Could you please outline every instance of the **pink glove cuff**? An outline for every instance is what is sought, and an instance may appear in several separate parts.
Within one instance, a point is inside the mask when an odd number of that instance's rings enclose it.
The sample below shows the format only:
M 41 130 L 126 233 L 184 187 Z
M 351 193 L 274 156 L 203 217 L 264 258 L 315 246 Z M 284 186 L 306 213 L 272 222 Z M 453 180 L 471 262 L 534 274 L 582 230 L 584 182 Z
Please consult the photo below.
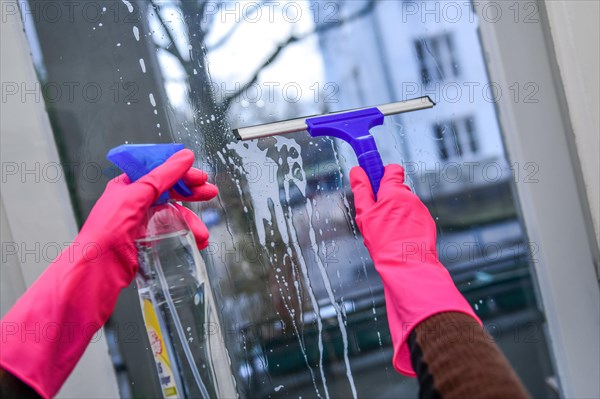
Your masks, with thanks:
M 418 324 L 437 314 L 447 312 L 457 312 L 472 316 L 481 326 L 482 323 L 466 300 L 454 285 L 447 270 L 440 264 L 439 266 L 421 267 L 421 270 L 410 270 L 421 275 L 421 279 L 413 279 L 412 289 L 403 291 L 397 286 L 398 278 L 407 278 L 410 271 L 404 270 L 403 276 L 395 275 L 398 269 L 394 268 L 379 270 L 383 280 L 385 293 L 387 314 L 394 348 L 393 364 L 396 370 L 405 375 L 412 377 L 416 376 L 412 366 L 410 353 L 407 341 L 411 333 Z M 427 334 L 456 334 L 456 329 L 449 325 L 447 330 L 439 331 L 427 331 Z M 386 283 L 389 281 L 395 282 L 394 286 Z M 423 294 L 419 296 L 419 292 Z
M 76 241 L 73 245 L 62 252 L 8 312 L 0 322 L 1 333 L 0 366 L 28 385 L 44 398 L 51 398 L 57 393 L 65 380 L 72 371 L 90 341 L 109 316 L 115 304 L 120 290 L 128 285 L 133 276 L 132 271 L 115 263 L 116 254 L 108 250 L 96 259 L 81 254 L 73 255 L 76 250 L 82 248 L 84 244 Z M 71 260 L 71 256 L 78 259 Z

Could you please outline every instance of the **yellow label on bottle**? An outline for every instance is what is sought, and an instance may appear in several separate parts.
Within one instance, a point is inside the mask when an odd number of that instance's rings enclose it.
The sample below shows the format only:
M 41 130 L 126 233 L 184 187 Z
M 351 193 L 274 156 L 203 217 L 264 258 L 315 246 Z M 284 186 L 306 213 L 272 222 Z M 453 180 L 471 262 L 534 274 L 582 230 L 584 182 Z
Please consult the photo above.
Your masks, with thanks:
M 143 315 L 150 344 L 158 372 L 161 386 L 163 393 L 166 398 L 173 398 L 178 396 L 175 382 L 175 378 L 173 374 L 163 336 L 155 310 L 150 300 L 144 298 L 142 306 Z

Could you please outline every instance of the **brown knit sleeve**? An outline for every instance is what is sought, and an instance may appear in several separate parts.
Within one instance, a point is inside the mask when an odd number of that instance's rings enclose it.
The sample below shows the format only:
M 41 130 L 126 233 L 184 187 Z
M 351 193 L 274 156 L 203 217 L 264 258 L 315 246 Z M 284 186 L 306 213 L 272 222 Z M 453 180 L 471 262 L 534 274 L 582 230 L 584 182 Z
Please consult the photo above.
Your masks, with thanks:
M 10 373 L 0 368 L 0 398 L 7 399 L 41 399 L 41 396 L 34 390 L 32 388 Z
M 461 399 L 466 398 L 530 398 L 526 390 L 504 356 L 488 334 L 472 317 L 461 313 L 449 312 L 438 314 L 429 318 L 418 325 L 410 335 L 409 342 L 412 364 L 419 380 L 421 398 Z

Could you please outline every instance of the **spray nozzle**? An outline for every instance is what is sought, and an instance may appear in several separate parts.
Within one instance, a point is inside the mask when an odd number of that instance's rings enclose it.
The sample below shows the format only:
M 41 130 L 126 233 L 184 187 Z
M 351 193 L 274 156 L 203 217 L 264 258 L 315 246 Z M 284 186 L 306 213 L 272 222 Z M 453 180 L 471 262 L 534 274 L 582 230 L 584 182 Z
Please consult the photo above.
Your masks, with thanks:
M 110 150 L 107 155 L 107 159 L 120 168 L 129 178 L 133 182 L 137 180 L 165 162 L 167 159 L 177 152 L 184 149 L 184 144 L 124 144 Z M 178 193 L 183 196 L 189 196 L 193 194 L 188 187 L 184 184 L 183 180 L 179 180 L 173 188 Z M 163 203 L 169 199 L 168 191 L 160 196 L 156 203 Z

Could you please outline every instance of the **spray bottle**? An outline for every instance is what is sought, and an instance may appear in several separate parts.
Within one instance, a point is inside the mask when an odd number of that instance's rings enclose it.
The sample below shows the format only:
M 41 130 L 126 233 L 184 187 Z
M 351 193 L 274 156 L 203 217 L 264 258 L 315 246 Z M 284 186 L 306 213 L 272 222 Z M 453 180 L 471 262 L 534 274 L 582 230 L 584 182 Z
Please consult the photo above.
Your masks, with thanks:
M 169 193 L 165 192 L 149 210 L 144 227 L 145 234 L 136 241 L 139 266 L 136 282 L 145 324 L 164 398 L 198 398 L 233 397 L 237 396 L 229 358 L 224 342 L 205 265 L 196 245 L 192 232 L 183 216 L 169 198 Z M 184 148 L 183 144 L 147 144 L 143 145 L 122 145 L 109 151 L 107 158 L 125 172 L 131 181 L 135 181 L 166 161 L 170 156 Z M 189 189 L 181 179 L 173 188 L 184 197 L 192 194 Z

